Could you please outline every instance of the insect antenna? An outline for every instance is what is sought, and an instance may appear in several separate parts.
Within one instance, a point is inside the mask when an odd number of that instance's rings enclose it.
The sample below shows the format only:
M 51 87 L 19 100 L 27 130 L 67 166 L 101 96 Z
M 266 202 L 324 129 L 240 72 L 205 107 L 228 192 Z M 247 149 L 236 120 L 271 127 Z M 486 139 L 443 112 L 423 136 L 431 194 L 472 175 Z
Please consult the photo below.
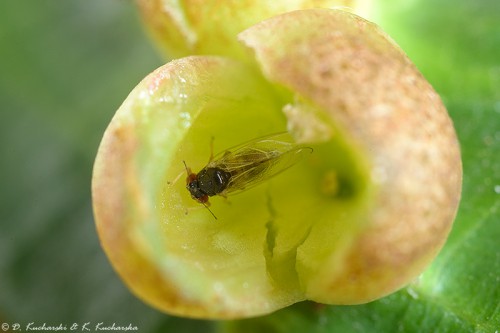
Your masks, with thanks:
M 215 215 L 205 203 L 203 203 L 203 204 L 212 215 L 215 219 L 216 221 L 217 219 L 217 217 Z
M 185 167 L 185 169 L 188 175 L 192 174 L 191 173 L 191 169 L 189 167 L 188 168 L 186 163 L 183 159 L 183 163 Z

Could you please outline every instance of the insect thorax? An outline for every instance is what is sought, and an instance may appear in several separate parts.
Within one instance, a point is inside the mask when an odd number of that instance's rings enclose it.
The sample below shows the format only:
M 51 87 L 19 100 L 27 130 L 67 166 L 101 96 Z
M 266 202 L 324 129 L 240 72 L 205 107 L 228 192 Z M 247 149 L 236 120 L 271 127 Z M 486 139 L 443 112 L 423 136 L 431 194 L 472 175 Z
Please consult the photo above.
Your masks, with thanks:
M 219 194 L 224 191 L 228 184 L 231 177 L 231 174 L 219 168 L 208 167 L 203 169 L 199 172 L 197 176 L 198 184 L 200 190 L 205 193 L 209 196 L 213 196 Z

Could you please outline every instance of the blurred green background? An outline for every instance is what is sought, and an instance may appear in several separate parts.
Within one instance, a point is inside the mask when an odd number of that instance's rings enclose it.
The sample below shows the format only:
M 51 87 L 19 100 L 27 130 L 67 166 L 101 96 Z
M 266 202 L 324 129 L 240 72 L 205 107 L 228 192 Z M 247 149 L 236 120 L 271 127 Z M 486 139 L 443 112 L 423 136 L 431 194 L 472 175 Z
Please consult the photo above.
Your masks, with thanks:
M 113 114 L 134 86 L 152 70 L 164 63 L 142 29 L 133 3 L 129 0 L 1 0 L 0 9 L 0 323 L 38 324 L 65 325 L 91 323 L 91 327 L 98 323 L 137 326 L 141 332 L 209 332 L 218 329 L 241 332 L 500 332 L 500 86 L 500 4 L 499 0 L 461 1 L 442 0 L 380 1 L 374 18 L 404 49 L 442 96 L 454 121 L 461 142 L 465 172 L 462 204 L 452 234 L 442 253 L 420 279 L 398 293 L 368 305 L 340 307 L 318 307 L 308 303 L 301 303 L 266 317 L 233 322 L 218 323 L 169 317 L 147 306 L 133 296 L 114 273 L 99 245 L 92 217 L 90 183 L 93 162 L 100 139 Z
M 133 1 L 109 0 L 1 0 L 0 5 L 0 142 L 1 147 L 0 198 L 0 322 L 27 324 L 31 322 L 42 324 L 99 323 L 123 325 L 133 324 L 145 332 L 161 332 L 174 326 L 176 332 L 192 332 L 197 323 L 166 316 L 147 306 L 133 296 L 115 274 L 99 245 L 92 216 L 90 185 L 93 162 L 100 139 L 113 114 L 134 86 L 148 73 L 163 63 L 142 30 Z

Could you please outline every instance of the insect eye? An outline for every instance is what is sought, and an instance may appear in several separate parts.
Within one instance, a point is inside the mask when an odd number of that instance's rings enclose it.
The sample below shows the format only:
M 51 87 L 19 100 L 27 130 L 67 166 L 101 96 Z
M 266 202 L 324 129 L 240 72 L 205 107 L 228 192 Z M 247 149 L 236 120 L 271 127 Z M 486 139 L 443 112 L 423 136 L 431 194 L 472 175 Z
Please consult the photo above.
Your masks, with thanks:
M 196 185 L 198 185 L 196 180 L 192 180 L 194 181 L 190 181 L 187 186 L 189 188 L 187 189 L 193 190 L 197 188 L 198 186 Z

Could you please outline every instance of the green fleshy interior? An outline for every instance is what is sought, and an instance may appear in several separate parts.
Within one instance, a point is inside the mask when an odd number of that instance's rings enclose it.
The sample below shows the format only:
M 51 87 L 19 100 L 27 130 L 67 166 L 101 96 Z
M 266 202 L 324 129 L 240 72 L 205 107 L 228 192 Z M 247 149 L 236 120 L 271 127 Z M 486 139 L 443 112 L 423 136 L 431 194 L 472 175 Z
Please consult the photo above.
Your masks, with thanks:
M 147 79 L 134 90 L 117 117 L 132 117 L 140 145 L 135 163 L 141 187 L 146 195 L 147 219 L 135 227 L 134 236 L 154 263 L 175 285 L 184 298 L 212 306 L 212 312 L 229 308 L 256 313 L 264 313 L 307 298 L 308 285 L 321 271 L 331 273 L 331 267 L 323 267 L 328 259 L 338 255 L 340 266 L 342 253 L 364 221 L 362 217 L 369 177 L 366 164 L 349 141 L 332 123 L 325 123 L 336 134 L 326 142 L 305 144 L 314 149 L 313 153 L 286 171 L 258 186 L 235 196 L 210 198 L 210 209 L 217 217 L 217 221 L 203 206 L 192 199 L 186 187 L 186 174 L 183 161 L 196 173 L 209 161 L 212 137 L 215 153 L 249 140 L 286 130 L 288 120 L 282 111 L 286 104 L 301 108 L 296 102 L 298 98 L 278 85 L 269 84 L 255 68 L 222 58 L 208 57 L 191 57 L 169 63 L 163 73 L 151 76 L 163 79 L 158 86 L 153 79 Z M 315 106 L 303 100 L 302 105 Z

